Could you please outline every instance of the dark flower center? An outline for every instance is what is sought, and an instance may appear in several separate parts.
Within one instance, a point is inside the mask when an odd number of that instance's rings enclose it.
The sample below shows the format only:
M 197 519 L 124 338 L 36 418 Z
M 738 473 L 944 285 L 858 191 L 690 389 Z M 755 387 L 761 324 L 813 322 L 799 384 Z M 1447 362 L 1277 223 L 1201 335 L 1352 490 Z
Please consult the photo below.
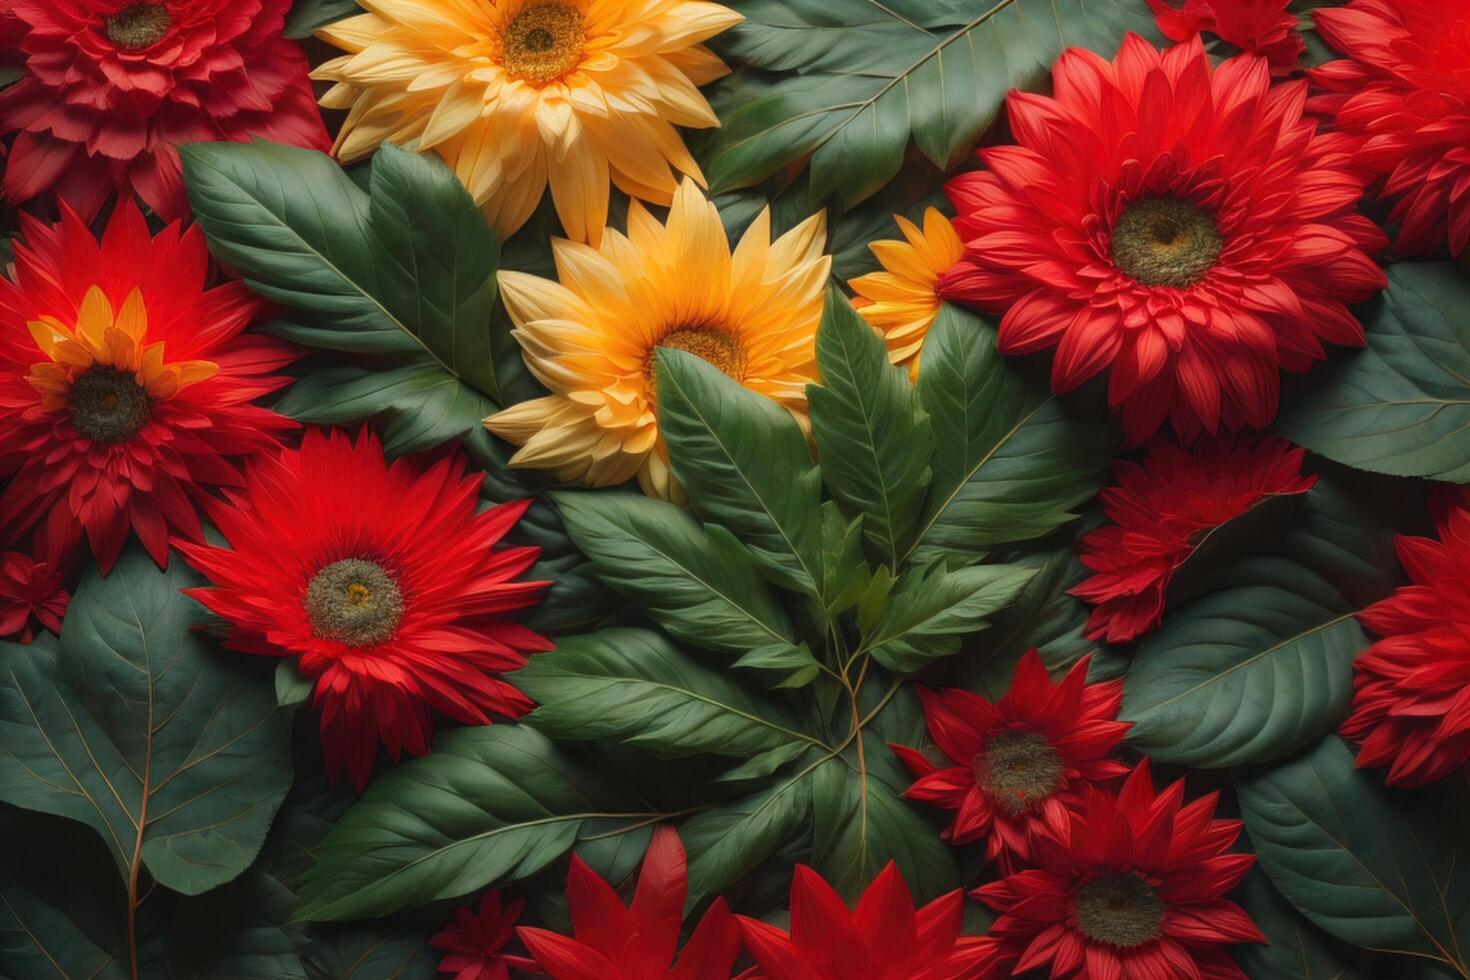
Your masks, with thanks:
M 72 428 L 86 438 L 97 443 L 116 443 L 130 438 L 148 422 L 153 402 L 146 390 L 136 379 L 135 373 L 107 365 L 96 364 L 87 369 L 71 383 L 67 400 Z
M 342 559 L 326 565 L 313 578 L 307 588 L 305 606 L 315 636 L 355 646 L 372 646 L 390 639 L 401 620 L 405 609 L 402 594 L 392 577 L 377 563 L 361 559 Z
M 1060 754 L 1042 734 L 1014 731 L 1000 733 L 991 737 L 972 763 L 977 782 L 996 804 L 1012 816 L 1019 816 L 1057 791 L 1063 783 L 1064 764 Z
M 1224 243 L 1213 215 L 1187 202 L 1172 198 L 1143 198 L 1128 203 L 1112 231 L 1111 253 L 1117 268 L 1144 286 L 1186 287 L 1198 282 L 1216 263 Z
M 171 24 L 171 17 L 165 5 L 157 3 L 139 2 L 130 5 L 105 19 L 104 23 L 106 36 L 121 49 L 132 51 L 140 50 L 152 46 L 165 36 Z
M 512 77 L 535 84 L 545 84 L 560 79 L 573 70 L 580 61 L 584 49 L 585 35 L 581 11 L 568 3 L 546 2 L 526 6 L 510 23 L 502 35 L 503 65 Z
M 1102 875 L 1084 883 L 1078 888 L 1074 900 L 1075 913 L 1080 931 L 1094 941 L 1122 949 L 1130 949 L 1160 938 L 1165 908 L 1155 889 L 1138 875 L 1129 871 Z

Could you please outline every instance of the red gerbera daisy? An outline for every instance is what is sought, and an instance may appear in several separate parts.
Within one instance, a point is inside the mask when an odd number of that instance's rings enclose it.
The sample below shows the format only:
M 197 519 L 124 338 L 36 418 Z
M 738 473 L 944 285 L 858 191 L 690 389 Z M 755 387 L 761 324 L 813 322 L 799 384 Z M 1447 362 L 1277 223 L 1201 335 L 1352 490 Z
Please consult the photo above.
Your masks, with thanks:
M 298 656 L 301 672 L 313 679 L 327 766 L 334 777 L 345 767 L 359 792 L 368 780 L 380 740 L 396 761 L 404 749 L 416 756 L 427 751 L 432 728 L 431 707 L 465 724 L 490 724 L 492 713 L 518 719 L 533 703 L 496 674 L 525 666 L 524 652 L 550 649 L 550 642 L 506 616 L 538 602 L 549 582 L 515 581 L 539 556 L 537 547 L 493 548 L 521 517 L 531 501 L 518 501 L 475 513 L 481 479 L 466 473 L 462 458 L 445 456 L 428 465 L 400 458 L 389 465 L 377 437 L 365 431 L 354 444 L 345 433 L 311 431 L 299 449 L 261 460 L 251 469 L 245 490 L 228 492 L 228 503 L 210 506 L 210 515 L 230 547 L 180 545 L 180 552 L 216 586 L 186 591 L 232 624 L 228 648 L 268 656 Z
M 916 911 L 914 901 L 895 864 L 890 862 L 868 887 L 852 912 L 835 892 L 811 867 L 797 866 L 790 895 L 791 932 L 745 916 L 738 917 L 747 947 L 759 966 L 755 974 L 742 974 L 742 980 L 963 980 L 980 976 L 980 964 L 988 949 L 984 937 L 960 935 L 963 919 L 964 891 L 956 889 Z
M 15 638 L 24 645 L 30 643 L 35 635 L 34 624 L 59 635 L 70 597 L 64 588 L 61 573 L 46 561 L 39 561 L 23 553 L 0 553 L 0 639 Z
M 1140 444 L 1169 418 L 1182 439 L 1221 428 L 1262 427 L 1276 415 L 1280 368 L 1301 372 L 1325 355 L 1323 341 L 1361 347 L 1364 333 L 1346 305 L 1370 297 L 1386 280 L 1367 253 L 1386 244 L 1381 231 L 1353 211 L 1363 188 L 1347 167 L 1351 138 L 1317 135 L 1315 123 L 1304 118 L 1305 81 L 1272 86 L 1266 61 L 1242 55 L 1213 69 L 1198 38 L 1162 53 L 1130 34 L 1113 64 L 1087 50 L 1068 50 L 1054 71 L 1055 98 L 1014 91 L 1009 98 L 1010 121 L 1020 145 L 981 150 L 987 170 L 961 174 L 947 185 L 968 255 L 941 280 L 943 295 L 1004 313 L 998 336 L 1003 353 L 1022 354 L 1055 347 L 1052 387 L 1066 392 L 1111 366 L 1109 403 L 1120 408 L 1127 437 Z
M 1344 736 L 1362 746 L 1356 759 L 1360 767 L 1390 766 L 1387 782 L 1414 787 L 1448 776 L 1470 761 L 1470 559 L 1470 490 L 1442 488 L 1431 496 L 1431 507 L 1440 540 L 1404 536 L 1397 538 L 1397 554 L 1413 583 L 1360 613 L 1359 622 L 1382 638 L 1356 660 L 1354 711 L 1341 728 Z
M 1088 783 L 1112 779 L 1129 771 L 1127 766 L 1112 757 L 1131 724 L 1116 720 L 1122 697 L 1122 681 L 1086 684 L 1089 657 L 1074 665 L 1060 684 L 1053 684 L 1038 653 L 1032 649 L 1019 661 L 1010 690 L 995 703 L 966 690 L 918 690 L 930 734 L 951 765 L 940 769 L 915 749 L 895 745 L 890 747 L 919 779 L 902 795 L 957 812 L 944 836 L 957 845 L 987 838 L 987 856 L 1008 871 L 1017 861 L 1030 862 L 1036 835 L 1063 827 L 1068 809 L 1078 806 L 1081 791 Z
M 1133 771 L 1117 797 L 1099 790 L 1090 791 L 1082 812 L 1072 817 L 1063 835 L 1038 841 L 1038 866 L 981 887 L 972 894 L 1001 914 L 988 933 L 993 944 L 990 964 L 1004 977 L 1050 966 L 1050 976 L 1105 980 L 1121 978 L 1202 978 L 1206 980 L 1246 980 L 1223 946 L 1266 940 L 1247 914 L 1224 896 L 1240 882 L 1256 858 L 1251 854 L 1229 852 L 1241 829 L 1240 821 L 1213 819 L 1218 793 L 1181 806 L 1185 787 L 1181 779 L 1156 797 L 1146 760 Z
M 1295 69 L 1305 49 L 1305 44 L 1298 31 L 1298 18 L 1287 10 L 1290 0 L 1184 0 L 1182 8 L 1174 6 L 1174 0 L 1149 0 L 1159 29 L 1167 37 L 1177 42 L 1187 41 L 1202 32 L 1208 32 L 1241 51 L 1267 58 L 1273 75 L 1286 75 Z
M 51 227 L 22 214 L 22 237 L 16 241 L 13 281 L 0 279 L 0 477 L 13 477 L 0 498 L 0 545 L 15 541 L 35 525 L 43 531 L 55 554 L 66 555 L 84 533 L 103 572 L 110 570 L 132 527 L 157 564 L 166 565 L 170 539 L 201 540 L 193 499 L 210 486 L 239 486 L 243 478 L 237 464 L 243 456 L 270 448 L 294 423 L 251 402 L 286 385 L 289 379 L 271 374 L 297 357 L 290 346 L 268 337 L 240 335 L 263 308 L 263 302 L 237 281 L 206 290 L 208 258 L 202 233 L 171 224 L 152 239 L 138 207 L 125 201 L 115 211 L 99 244 L 78 216 L 64 206 L 61 223 Z
M 1381 193 L 1398 199 L 1391 217 L 1401 224 L 1396 247 L 1406 255 L 1438 251 L 1446 241 L 1457 256 L 1470 246 L 1470 5 L 1452 0 L 1355 0 L 1344 7 L 1322 7 L 1313 12 L 1317 30 L 1326 43 L 1350 59 L 1330 62 L 1311 72 L 1312 80 L 1329 94 L 1313 98 L 1310 107 L 1331 117 L 1335 128 L 1361 139 L 1352 161 L 1367 181 L 1387 177 Z
M 543 929 L 522 926 L 517 932 L 543 971 L 555 980 L 721 980 L 727 978 L 740 949 L 740 934 L 723 898 L 717 899 L 706 912 L 674 964 L 687 894 L 687 868 L 684 848 L 673 827 L 664 826 L 656 830 L 644 859 L 631 907 L 625 907 L 614 889 L 574 855 L 568 875 L 567 896 L 575 937 L 569 937 Z
M 1079 542 L 1080 559 L 1094 574 L 1070 592 L 1096 606 L 1089 619 L 1086 637 L 1116 643 L 1128 642 L 1158 626 L 1164 611 L 1167 589 L 1176 571 L 1198 550 L 1213 531 L 1274 497 L 1304 493 L 1315 484 L 1317 477 L 1301 475 L 1305 452 L 1275 438 L 1255 437 L 1239 439 L 1207 439 L 1186 450 L 1162 439 L 1153 441 L 1142 463 L 1118 462 L 1114 468 L 1118 483 L 1099 494 L 1111 523 L 1085 534 Z
M 280 36 L 289 0 L 11 0 L 6 4 L 22 29 L 18 41 L 27 75 L 0 92 L 0 134 L 17 133 L 4 177 L 4 196 L 11 202 L 23 202 L 51 188 L 90 221 L 113 186 L 132 190 L 165 219 L 184 218 L 188 209 L 176 146 L 190 142 L 222 140 L 244 141 L 254 136 L 327 151 L 332 145 L 313 100 L 306 58 L 298 46 Z
M 499 891 L 490 890 L 483 895 L 477 913 L 467 907 L 456 910 L 454 920 L 430 940 L 431 945 L 446 952 L 438 967 L 439 972 L 453 974 L 455 980 L 510 980 L 509 968 L 525 971 L 536 970 L 535 961 L 503 952 L 514 934 L 515 924 L 524 911 L 525 901 L 520 899 L 503 906 Z

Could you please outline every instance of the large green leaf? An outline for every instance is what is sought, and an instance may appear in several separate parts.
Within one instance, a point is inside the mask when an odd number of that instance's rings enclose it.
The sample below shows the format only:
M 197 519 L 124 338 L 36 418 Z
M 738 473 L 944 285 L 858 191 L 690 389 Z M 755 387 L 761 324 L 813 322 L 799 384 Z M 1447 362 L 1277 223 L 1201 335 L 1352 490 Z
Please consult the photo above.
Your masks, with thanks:
M 90 924 L 78 920 L 73 904 L 91 899 L 80 881 L 68 882 L 75 887 L 46 887 L 58 883 L 54 867 L 50 875 L 33 874 L 25 878 L 0 865 L 0 980 L 70 980 L 84 977 L 93 980 L 121 980 L 129 976 L 123 938 L 104 919 L 103 937 L 91 935 Z M 46 843 L 59 843 L 53 836 Z
M 204 611 L 178 590 L 199 582 L 178 563 L 161 573 L 141 551 L 130 550 L 105 579 L 93 568 L 84 578 L 66 616 L 59 652 L 53 660 L 42 648 L 4 647 L 0 698 L 0 801 L 81 821 L 102 835 L 124 880 L 140 865 L 161 884 L 185 894 L 199 894 L 236 877 L 252 862 L 291 781 L 289 711 L 277 707 L 269 673 L 249 658 L 212 648 L 199 631 Z
M 1288 439 L 1332 459 L 1363 470 L 1470 483 L 1470 316 L 1470 277 L 1453 263 L 1400 263 L 1390 267 L 1388 291 L 1358 311 L 1367 335 L 1367 350 L 1334 354 L 1328 363 L 1314 370 L 1309 384 L 1298 384 L 1285 402 L 1276 428 Z
M 756 793 L 690 817 L 679 829 L 689 857 L 689 892 L 691 905 L 721 893 L 731 885 L 757 868 L 808 825 L 812 811 L 812 776 L 826 756 L 799 768 Z
M 835 288 L 828 293 L 815 347 L 823 385 L 808 385 L 809 407 L 823 478 L 834 497 L 850 513 L 862 515 L 866 536 L 877 555 L 892 569 L 897 568 L 919 515 L 923 491 L 930 477 L 929 462 L 933 447 L 933 433 L 905 372 L 891 364 L 883 341 Z
M 453 730 L 438 737 L 430 755 L 402 763 L 375 780 L 359 802 L 343 816 L 318 849 L 319 862 L 302 878 L 297 918 L 314 921 L 376 917 L 435 900 L 459 897 L 496 882 L 524 878 L 558 859 L 583 836 L 613 836 L 642 828 L 661 817 L 613 780 L 574 759 L 529 727 L 508 724 Z
M 987 130 L 1011 88 L 1038 89 L 1046 85 L 1053 61 L 1067 46 L 1089 47 L 1110 56 L 1129 30 L 1153 36 L 1153 20 L 1147 4 L 1116 0 L 732 0 L 747 20 L 716 40 L 719 50 L 734 61 L 781 75 L 738 72 L 716 88 L 713 103 L 723 125 L 711 135 L 709 177 L 716 190 L 751 185 L 810 155 L 812 194 L 819 199 L 839 193 L 845 207 L 876 192 L 900 171 L 911 134 L 921 153 L 940 169 L 948 169 Z
M 1071 509 L 1096 494 L 1102 472 L 1109 464 L 1115 439 L 1098 412 L 1088 416 L 1073 412 L 1041 384 L 1029 380 L 997 352 L 995 330 L 975 315 L 945 303 L 927 338 L 918 388 L 932 424 L 936 446 L 929 494 L 910 559 L 923 564 L 937 559 L 966 564 L 996 545 L 1042 537 L 1076 517 Z
M 283 36 L 294 39 L 305 39 L 311 37 L 314 30 L 362 11 L 356 0 L 295 0 L 287 17 Z
M 1377 774 L 1355 769 L 1352 750 L 1334 735 L 1306 754 L 1276 768 L 1249 772 L 1237 778 L 1242 815 L 1264 871 L 1296 908 L 1323 930 L 1352 945 L 1440 961 L 1463 977 L 1470 974 L 1464 950 L 1470 949 L 1470 855 L 1465 854 L 1465 836 L 1448 815 L 1464 812 L 1463 797 L 1450 801 L 1384 789 Z
M 887 668 L 902 672 L 917 671 L 935 659 L 953 654 L 959 649 L 961 636 L 985 627 L 988 617 L 1011 602 L 1035 574 L 1035 569 L 1008 565 L 981 565 L 950 571 L 940 567 L 905 574 L 880 617 L 864 637 L 862 649 Z
M 1260 868 L 1255 867 L 1232 896 L 1267 937 L 1267 943 L 1241 944 L 1231 948 L 1235 958 L 1248 977 L 1268 977 L 1274 980 L 1367 980 L 1367 973 L 1349 969 L 1344 960 L 1351 951 L 1340 948 L 1338 943 L 1300 915 L 1270 882 Z

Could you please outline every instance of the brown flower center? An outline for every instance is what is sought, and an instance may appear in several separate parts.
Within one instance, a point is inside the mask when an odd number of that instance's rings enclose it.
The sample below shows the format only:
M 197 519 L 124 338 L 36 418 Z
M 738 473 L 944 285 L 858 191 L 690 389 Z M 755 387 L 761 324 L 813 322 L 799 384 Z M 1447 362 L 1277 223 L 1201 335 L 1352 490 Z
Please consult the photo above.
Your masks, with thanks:
M 977 782 L 998 806 L 1012 816 L 1019 816 L 1057 791 L 1063 783 L 1064 764 L 1060 754 L 1043 735 L 1031 732 L 1013 731 L 1000 733 L 991 737 L 971 763 Z
M 502 35 L 502 64 L 512 77 L 537 85 L 543 85 L 560 79 L 572 71 L 580 62 L 585 42 L 582 12 L 570 3 L 544 2 L 529 5 L 513 18 Z
M 145 388 L 137 382 L 135 373 L 107 365 L 96 364 L 88 368 L 71 383 L 67 398 L 72 428 L 86 438 L 97 443 L 115 443 L 127 440 L 139 431 L 149 420 L 153 403 Z
M 736 380 L 742 380 L 746 363 L 746 354 L 735 337 L 725 331 L 715 327 L 693 326 L 674 329 L 663 336 L 649 352 L 644 364 L 644 377 L 656 396 L 657 386 L 657 375 L 655 365 L 655 353 L 658 348 L 678 350 L 692 354 L 711 364 L 728 376 Z
M 1078 888 L 1074 898 L 1074 909 L 1080 931 L 1094 941 L 1122 949 L 1130 949 L 1160 938 L 1165 908 L 1155 889 L 1132 871 L 1105 874 L 1087 881 Z
M 1127 204 L 1112 231 L 1111 253 L 1117 268 L 1144 286 L 1186 287 L 1198 282 L 1215 264 L 1223 247 L 1223 238 L 1212 215 L 1188 202 L 1172 198 L 1141 198 Z
M 377 563 L 361 559 L 343 559 L 326 565 L 312 579 L 308 586 L 304 604 L 315 636 L 359 647 L 376 645 L 390 639 L 402 619 L 404 608 L 402 593 L 389 573 Z
M 163 38 L 171 25 L 171 18 L 167 6 L 157 3 L 139 2 L 132 4 L 105 18 L 104 25 L 106 36 L 118 47 L 131 52 L 152 46 Z

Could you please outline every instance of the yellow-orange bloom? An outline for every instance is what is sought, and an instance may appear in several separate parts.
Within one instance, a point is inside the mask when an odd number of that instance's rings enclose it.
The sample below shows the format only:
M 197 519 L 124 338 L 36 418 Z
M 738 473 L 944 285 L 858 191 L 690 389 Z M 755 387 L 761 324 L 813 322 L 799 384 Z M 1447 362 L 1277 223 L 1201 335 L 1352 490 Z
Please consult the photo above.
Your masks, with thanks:
M 678 184 L 677 171 L 704 181 L 675 126 L 712 127 L 719 123 L 698 87 L 728 72 L 726 66 L 700 43 L 743 19 L 728 8 L 701 0 L 361 0 L 368 12 L 322 28 L 320 37 L 350 53 L 321 65 L 312 76 L 338 83 L 321 99 L 324 107 L 350 109 L 335 148 L 344 163 L 365 157 L 385 140 L 437 153 L 451 166 L 502 238 L 515 232 L 533 213 L 548 185 L 567 237 L 596 244 L 606 220 L 610 180 L 631 196 L 666 206 Z
M 852 279 L 847 285 L 857 293 L 854 304 L 858 311 L 884 338 L 892 364 L 908 367 L 911 379 L 918 377 L 920 354 L 925 338 L 938 313 L 941 301 L 936 290 L 939 277 L 963 257 L 964 246 L 949 220 L 938 209 L 930 208 L 925 213 L 923 231 L 903 216 L 894 216 L 906 240 L 882 240 L 871 243 L 870 248 L 884 269 Z
M 831 260 L 824 253 L 825 217 L 814 215 L 772 243 L 768 210 L 760 213 L 732 252 L 718 213 L 688 179 L 677 190 L 664 226 L 635 201 L 629 210 L 627 236 L 606 229 L 598 248 L 562 240 L 553 242 L 559 283 L 515 272 L 500 272 L 500 287 L 528 367 L 553 394 L 515 405 L 485 421 L 489 430 L 520 447 L 511 464 L 553 470 L 561 480 L 599 486 L 618 484 L 636 475 L 647 493 L 677 499 L 658 429 L 653 354 L 660 346 L 697 354 L 746 387 L 779 401 L 804 421 L 807 383 L 816 382 L 815 342 Z

